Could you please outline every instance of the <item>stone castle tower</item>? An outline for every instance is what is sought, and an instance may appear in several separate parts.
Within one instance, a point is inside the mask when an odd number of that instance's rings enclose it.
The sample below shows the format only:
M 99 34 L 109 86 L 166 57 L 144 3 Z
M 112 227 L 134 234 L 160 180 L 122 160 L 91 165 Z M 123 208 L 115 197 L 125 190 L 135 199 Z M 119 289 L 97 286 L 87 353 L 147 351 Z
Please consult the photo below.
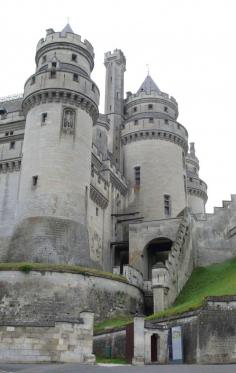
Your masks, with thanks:
M 37 45 L 36 58 L 36 72 L 26 81 L 22 105 L 26 120 L 22 167 L 17 208 L 17 225 L 11 241 L 8 259 L 14 261 L 27 261 L 82 264 L 90 265 L 89 252 L 88 233 L 86 225 L 86 203 L 90 181 L 91 163 L 92 127 L 98 116 L 99 91 L 95 83 L 91 80 L 90 75 L 94 65 L 94 53 L 91 45 L 86 39 L 83 43 L 80 36 L 73 33 L 68 25 L 59 33 L 49 29 L 45 39 L 41 39 Z
M 164 308 L 171 304 L 188 279 L 194 267 L 234 256 L 236 252 L 234 228 L 236 219 L 234 215 L 235 197 L 230 201 L 224 201 L 222 208 L 216 209 L 214 214 L 206 214 L 207 186 L 199 176 L 199 163 L 193 142 L 188 146 L 188 131 L 178 120 L 178 104 L 174 98 L 161 90 L 149 74 L 135 94 L 128 91 L 124 99 L 124 74 L 126 67 L 126 58 L 120 49 L 105 53 L 106 80 L 105 87 L 105 113 L 98 113 L 99 89 L 90 77 L 94 66 L 94 52 L 92 44 L 76 35 L 68 24 L 60 33 L 49 28 L 45 38 L 39 41 L 36 52 L 36 72 L 26 80 L 23 97 L 0 99 L 0 261 L 60 264 L 75 264 L 126 276 L 127 282 L 117 285 L 112 276 L 108 285 L 98 279 L 99 287 L 92 281 L 84 280 L 91 294 L 91 302 L 82 290 L 75 296 L 84 298 L 82 304 L 96 310 L 98 314 L 110 315 L 121 309 L 133 313 L 142 308 L 148 313 L 153 312 L 153 302 L 156 309 Z M 49 286 L 54 290 L 54 283 Z

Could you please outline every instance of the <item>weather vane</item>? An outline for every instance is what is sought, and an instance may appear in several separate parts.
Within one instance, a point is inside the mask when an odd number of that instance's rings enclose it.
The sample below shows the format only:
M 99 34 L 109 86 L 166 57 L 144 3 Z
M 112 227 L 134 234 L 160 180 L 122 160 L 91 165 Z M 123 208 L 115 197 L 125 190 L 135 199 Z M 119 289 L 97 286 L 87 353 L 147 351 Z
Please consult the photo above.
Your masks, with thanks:
M 149 64 L 146 64 L 147 69 L 147 73 L 149 76 Z

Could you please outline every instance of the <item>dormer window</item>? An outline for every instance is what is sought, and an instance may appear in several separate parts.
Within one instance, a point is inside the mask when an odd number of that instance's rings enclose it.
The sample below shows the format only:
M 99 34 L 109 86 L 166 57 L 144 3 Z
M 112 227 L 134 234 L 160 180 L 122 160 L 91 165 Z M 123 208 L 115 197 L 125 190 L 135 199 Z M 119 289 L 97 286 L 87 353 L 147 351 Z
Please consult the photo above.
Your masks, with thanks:
M 76 54 L 72 54 L 72 60 L 73 62 L 77 62 L 77 55 Z

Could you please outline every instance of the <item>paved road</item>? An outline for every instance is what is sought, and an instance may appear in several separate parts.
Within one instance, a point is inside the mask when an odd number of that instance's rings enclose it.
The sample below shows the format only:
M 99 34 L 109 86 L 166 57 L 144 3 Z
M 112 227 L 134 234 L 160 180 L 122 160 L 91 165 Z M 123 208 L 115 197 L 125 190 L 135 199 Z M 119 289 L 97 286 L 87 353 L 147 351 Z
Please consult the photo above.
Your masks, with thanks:
M 215 366 L 211 365 L 206 366 L 186 365 L 166 365 L 164 366 L 156 365 L 140 367 L 130 366 L 87 366 L 75 364 L 50 364 L 52 365 L 44 364 L 33 365 L 29 364 L 0 364 L 0 373 L 13 373 L 17 372 L 22 373 L 236 373 L 236 365 L 219 365 Z

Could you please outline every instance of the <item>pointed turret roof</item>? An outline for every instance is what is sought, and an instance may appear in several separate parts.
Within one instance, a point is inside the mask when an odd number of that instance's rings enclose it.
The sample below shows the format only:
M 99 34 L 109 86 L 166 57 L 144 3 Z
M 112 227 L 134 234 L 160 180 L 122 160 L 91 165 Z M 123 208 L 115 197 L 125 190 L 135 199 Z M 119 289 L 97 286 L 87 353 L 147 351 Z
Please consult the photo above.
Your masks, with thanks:
M 144 81 L 137 92 L 138 95 L 140 92 L 144 92 L 148 94 L 149 94 L 154 91 L 155 92 L 159 93 L 161 92 L 160 90 L 149 74 L 148 74 Z
M 74 33 L 69 23 L 68 22 L 61 32 L 62 35 L 65 35 L 67 33 Z

